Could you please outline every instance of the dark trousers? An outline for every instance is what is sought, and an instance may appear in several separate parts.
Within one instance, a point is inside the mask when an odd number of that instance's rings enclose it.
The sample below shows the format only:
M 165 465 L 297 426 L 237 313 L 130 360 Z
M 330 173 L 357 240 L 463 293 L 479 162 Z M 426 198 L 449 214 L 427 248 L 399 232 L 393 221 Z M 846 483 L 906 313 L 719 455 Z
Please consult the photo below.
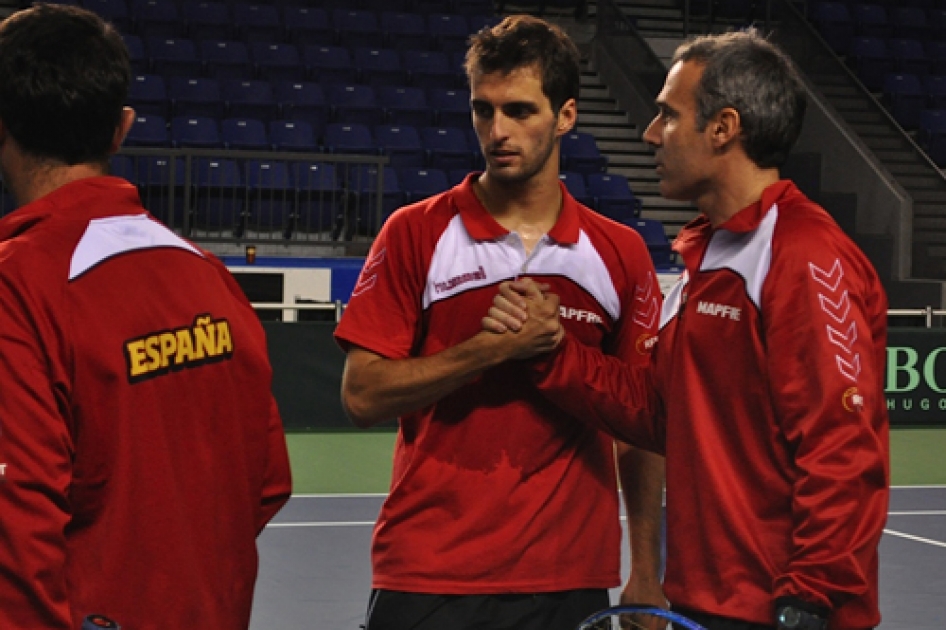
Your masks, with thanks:
M 459 596 L 422 594 L 382 590 L 372 591 L 364 630 L 575 630 L 586 617 L 609 606 L 609 595 L 606 589 L 588 589 L 549 593 Z

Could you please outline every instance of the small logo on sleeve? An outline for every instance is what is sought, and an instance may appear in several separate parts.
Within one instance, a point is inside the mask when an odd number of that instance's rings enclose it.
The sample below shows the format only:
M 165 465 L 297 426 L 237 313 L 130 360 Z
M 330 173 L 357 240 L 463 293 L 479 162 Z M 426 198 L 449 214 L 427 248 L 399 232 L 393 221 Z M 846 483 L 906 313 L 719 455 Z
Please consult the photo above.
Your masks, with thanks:
M 135 383 L 171 372 L 228 359 L 233 355 L 234 343 L 229 324 L 226 319 L 213 319 L 210 315 L 206 314 L 197 317 L 192 325 L 170 330 L 153 332 L 125 342 L 124 349 L 129 381 Z

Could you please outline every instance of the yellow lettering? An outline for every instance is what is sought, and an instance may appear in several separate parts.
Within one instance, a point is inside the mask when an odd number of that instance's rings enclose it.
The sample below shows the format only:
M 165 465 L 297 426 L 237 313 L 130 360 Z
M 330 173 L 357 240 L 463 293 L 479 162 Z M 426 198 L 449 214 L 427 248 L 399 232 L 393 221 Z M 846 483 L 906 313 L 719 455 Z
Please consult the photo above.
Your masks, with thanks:
M 178 365 L 194 360 L 193 341 L 189 329 L 181 329 L 177 331 L 177 353 L 175 359 L 175 364 Z
M 148 368 L 145 364 L 146 357 L 144 340 L 139 339 L 126 344 L 126 352 L 127 350 L 130 366 L 130 376 L 135 377 L 147 372 Z
M 228 323 L 225 319 L 217 323 L 217 354 L 233 353 L 233 345 Z
M 202 359 L 208 355 L 212 356 L 215 355 L 215 348 L 214 327 L 209 318 L 197 319 L 194 333 L 196 344 L 195 359 Z
M 158 369 L 161 365 L 161 358 L 158 346 L 159 346 L 159 338 L 156 336 L 150 336 L 145 341 L 146 349 L 150 362 L 147 369 L 151 371 Z
M 160 335 L 161 367 L 164 368 L 168 367 L 170 361 L 170 357 L 175 354 L 176 346 L 176 337 L 174 333 L 167 332 Z

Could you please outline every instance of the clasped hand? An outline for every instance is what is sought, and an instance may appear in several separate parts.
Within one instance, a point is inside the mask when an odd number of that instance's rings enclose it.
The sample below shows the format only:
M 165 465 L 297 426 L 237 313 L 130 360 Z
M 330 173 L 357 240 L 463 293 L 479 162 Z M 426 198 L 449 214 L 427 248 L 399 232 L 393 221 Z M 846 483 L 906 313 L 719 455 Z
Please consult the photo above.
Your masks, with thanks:
M 482 319 L 483 329 L 493 333 L 504 335 L 508 338 L 511 359 L 525 359 L 554 350 L 564 337 L 565 332 L 560 320 L 559 297 L 549 292 L 550 286 L 546 284 L 540 284 L 529 278 L 522 278 L 502 283 L 487 316 Z

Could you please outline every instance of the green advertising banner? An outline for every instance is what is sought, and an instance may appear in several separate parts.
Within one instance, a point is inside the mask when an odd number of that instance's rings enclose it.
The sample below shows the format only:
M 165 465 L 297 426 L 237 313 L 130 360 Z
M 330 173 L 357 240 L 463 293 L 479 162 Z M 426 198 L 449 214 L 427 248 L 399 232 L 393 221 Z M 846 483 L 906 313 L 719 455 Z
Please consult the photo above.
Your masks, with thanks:
M 264 322 L 274 374 L 273 390 L 287 430 L 302 431 L 329 428 L 353 428 L 342 409 L 339 398 L 341 377 L 345 356 L 332 337 L 335 323 L 298 323 Z M 892 328 L 888 332 L 887 363 L 885 375 L 885 391 L 891 424 L 895 426 L 946 426 L 946 329 Z
M 889 416 L 892 425 L 946 425 L 946 331 L 940 329 L 890 328 L 888 334 L 885 391 Z

